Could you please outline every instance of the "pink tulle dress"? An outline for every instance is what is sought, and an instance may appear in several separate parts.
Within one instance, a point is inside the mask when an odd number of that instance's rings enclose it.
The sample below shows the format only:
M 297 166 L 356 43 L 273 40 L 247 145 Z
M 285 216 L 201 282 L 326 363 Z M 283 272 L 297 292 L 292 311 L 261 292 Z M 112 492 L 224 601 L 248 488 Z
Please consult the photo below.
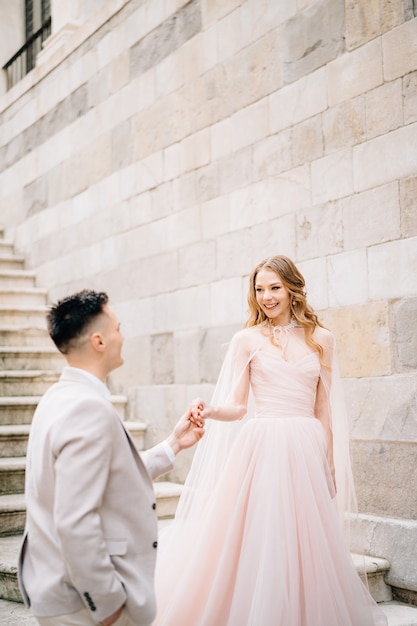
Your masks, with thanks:
M 249 349 L 248 372 L 255 405 L 255 417 L 243 422 L 222 462 L 215 457 L 223 443 L 222 437 L 209 454 L 203 454 L 202 465 L 221 463 L 221 467 L 209 488 L 202 484 L 203 495 L 199 491 L 198 476 L 186 485 L 186 497 L 195 501 L 192 506 L 179 507 L 179 515 L 160 542 L 156 576 L 158 614 L 154 626 L 384 626 L 387 622 L 382 612 L 373 601 L 354 568 L 335 505 L 334 489 L 326 457 L 327 438 L 323 426 L 314 413 L 316 391 L 321 369 L 318 353 L 305 349 L 292 351 L 294 361 L 283 359 L 283 352 L 269 341 L 255 341 L 256 349 Z M 253 342 L 254 332 L 250 329 L 241 332 L 235 342 L 234 353 L 239 342 Z M 230 426 L 217 423 L 220 431 Z M 300 329 L 295 329 L 294 336 L 300 338 Z

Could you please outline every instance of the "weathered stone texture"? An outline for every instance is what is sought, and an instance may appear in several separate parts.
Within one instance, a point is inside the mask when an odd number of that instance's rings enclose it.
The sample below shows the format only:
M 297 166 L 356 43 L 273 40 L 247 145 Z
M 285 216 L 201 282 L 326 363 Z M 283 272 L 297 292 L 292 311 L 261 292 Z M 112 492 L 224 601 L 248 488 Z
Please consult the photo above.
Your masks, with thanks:
M 337 349 L 342 377 L 366 377 L 387 375 L 392 374 L 389 327 L 389 314 L 387 302 L 372 302 L 359 306 L 342 308 L 338 310 L 330 309 L 321 312 L 321 318 L 325 326 L 331 329 L 337 339 Z
M 369 298 L 373 299 L 380 299 L 399 298 L 407 296 L 414 296 L 417 292 L 417 237 L 383 243 L 379 245 L 370 247 L 368 253 Z
M 396 28 L 382 36 L 383 67 L 384 71 L 384 79 L 388 81 L 393 80 L 417 69 L 417 20 L 414 19 Z
M 340 207 L 334 203 L 325 204 L 303 209 L 297 212 L 296 234 L 297 240 L 297 258 L 303 260 L 311 258 L 320 257 L 320 250 L 324 247 L 330 252 L 334 254 L 342 251 L 343 245 L 343 236 L 342 213 Z
M 288 21 L 282 34 L 284 40 L 283 47 L 283 57 L 285 82 L 292 82 L 310 73 L 334 59 L 344 50 L 344 0 L 319 0 Z
M 405 371 L 413 371 L 417 370 L 417 335 L 416 331 L 417 325 L 417 297 L 412 297 L 395 303 L 392 309 L 392 314 L 394 326 L 394 342 L 395 350 L 394 354 L 395 360 L 396 370 L 400 372 Z
M 310 162 L 323 156 L 323 141 L 322 118 L 318 115 L 303 122 L 293 127 L 291 145 L 292 163 L 294 167 Z
M 323 114 L 323 128 L 325 151 L 326 154 L 342 149 L 345 147 L 357 144 L 362 142 L 366 135 L 366 127 L 365 100 L 363 95 L 327 109 Z
M 151 338 L 151 356 L 152 378 L 152 384 L 170 384 L 174 382 L 174 368 L 173 335 L 170 333 L 165 333 L 160 335 L 153 335 Z
M 352 153 L 350 149 L 338 151 L 312 162 L 311 168 L 312 184 L 312 198 L 314 204 L 335 200 L 353 194 L 353 188 Z
M 404 120 L 404 124 L 408 124 L 417 121 L 417 72 L 412 72 L 403 77 L 403 98 Z
M 359 46 L 402 23 L 406 16 L 404 0 L 346 0 L 345 4 L 346 22 L 346 48 L 350 50 Z
M 401 221 L 399 192 L 397 181 L 389 184 L 344 198 L 341 202 L 343 217 L 344 246 L 345 250 L 360 249 L 365 250 L 367 246 L 397 239 L 401 234 Z M 385 219 L 380 219 L 382 214 Z
M 401 234 L 405 237 L 413 236 L 417 235 L 417 177 L 405 178 L 400 183 L 400 192 L 401 214 Z
M 400 79 L 387 83 L 371 91 L 366 94 L 366 118 L 367 138 L 371 138 L 379 135 L 385 134 L 403 125 L 403 115 L 402 84 Z
M 192 0 L 183 7 L 175 14 L 171 16 L 131 48 L 130 55 L 130 71 L 132 76 L 136 76 L 150 68 L 155 66 L 182 45 L 189 39 L 200 31 L 201 27 L 201 8 L 199 0 Z
M 392 516 L 398 518 L 415 520 L 417 516 L 415 504 L 417 500 L 417 466 L 415 462 L 417 451 L 417 442 L 363 442 L 353 440 L 352 445 L 352 458 L 353 470 L 359 507 L 362 512 L 374 515 L 384 515 L 388 509 Z

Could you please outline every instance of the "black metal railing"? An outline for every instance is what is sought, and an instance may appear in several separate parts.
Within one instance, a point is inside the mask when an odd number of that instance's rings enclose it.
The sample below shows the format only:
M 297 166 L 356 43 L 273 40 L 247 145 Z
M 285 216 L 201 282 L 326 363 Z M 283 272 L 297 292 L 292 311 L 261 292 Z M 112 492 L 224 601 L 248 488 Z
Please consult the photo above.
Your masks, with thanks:
M 3 67 L 7 74 L 7 88 L 9 89 L 25 76 L 26 74 L 34 68 L 37 54 L 41 51 L 43 42 L 51 35 L 51 17 L 49 17 L 36 32 L 31 35 L 24 44 Z

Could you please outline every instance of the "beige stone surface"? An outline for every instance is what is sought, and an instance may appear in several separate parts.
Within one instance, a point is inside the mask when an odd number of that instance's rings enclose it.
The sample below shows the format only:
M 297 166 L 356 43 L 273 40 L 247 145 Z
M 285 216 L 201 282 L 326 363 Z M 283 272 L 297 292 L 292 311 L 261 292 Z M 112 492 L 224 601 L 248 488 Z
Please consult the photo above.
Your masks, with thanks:
M 329 105 L 332 106 L 355 97 L 372 89 L 383 83 L 382 48 L 380 39 L 376 39 L 353 51 L 342 55 L 327 65 L 327 72 Z M 366 71 L 362 70 L 366 67 Z
M 379 135 L 385 134 L 403 125 L 403 107 L 402 84 L 400 79 L 387 83 L 371 91 L 366 94 L 366 120 L 367 138 L 371 138 Z
M 403 77 L 403 98 L 404 120 L 404 124 L 408 124 L 417 121 L 417 72 L 412 72 Z
M 321 318 L 325 326 L 329 328 L 335 336 L 337 343 L 337 349 L 341 373 L 342 377 L 358 377 L 387 376 L 392 373 L 390 346 L 389 319 L 389 311 L 385 300 L 361 305 L 345 307 L 337 310 L 329 309 L 321 312 Z
M 414 19 L 386 33 L 382 38 L 383 67 L 384 79 L 389 81 L 402 76 L 412 71 L 417 69 L 417 21 Z
M 202 6 L 203 22 L 205 26 L 212 21 L 218 20 L 222 18 L 230 13 L 242 4 L 243 4 L 243 0 L 202 0 Z
M 404 179 L 400 183 L 400 193 L 401 215 L 401 234 L 406 237 L 417 235 L 417 177 L 412 177 Z
M 416 171 L 415 147 L 417 140 L 417 123 L 401 128 L 354 147 L 353 154 L 354 187 L 356 191 L 373 188 L 394 180 L 414 175 Z
M 366 250 L 363 248 L 335 255 L 329 257 L 327 262 L 328 274 L 329 306 L 335 309 L 342 307 L 356 305 L 361 305 L 367 302 L 368 294 L 367 265 L 367 261 Z
M 353 190 L 353 172 L 352 151 L 349 149 L 345 149 L 320 158 L 312 162 L 311 166 L 312 186 L 312 193 L 313 203 L 316 204 L 337 199 L 352 194 Z
M 417 467 L 414 461 L 417 450 L 417 442 L 404 442 L 386 441 L 364 442 L 353 440 L 352 445 L 353 470 L 355 480 L 358 503 L 360 510 L 372 515 L 383 515 L 387 509 L 391 511 L 394 518 L 411 519 L 415 517 L 415 503 L 417 499 Z
M 367 246 L 397 239 L 401 233 L 400 195 L 397 181 L 345 198 L 341 201 L 343 216 L 344 248 L 348 250 L 359 249 L 365 250 Z M 384 215 L 383 221 L 380 216 Z
M 230 119 L 231 148 L 234 152 L 265 138 L 268 134 L 269 124 L 269 117 L 268 102 L 265 97 L 259 101 L 249 106 L 234 114 Z
M 346 44 L 348 49 L 352 49 L 357 47 L 393 28 L 404 21 L 405 9 L 403 0 L 346 0 L 345 6 L 346 26 Z
M 318 205 L 297 211 L 296 218 L 296 228 L 297 256 L 298 260 L 303 260 L 321 257 L 320 251 L 325 247 L 332 255 L 341 252 L 343 248 L 343 231 L 342 214 L 340 206 L 336 203 L 326 203 L 328 204 Z
M 299 166 L 306 163 L 309 163 L 323 156 L 323 139 L 322 118 L 318 115 L 294 126 L 292 130 L 292 140 L 291 144 L 292 162 L 293 166 Z
M 351 145 L 355 145 L 361 143 L 364 139 L 366 135 L 366 120 L 365 101 L 364 96 L 360 96 L 341 103 L 326 110 L 323 114 L 323 130 L 325 153 L 327 154 L 344 148 Z
M 412 237 L 407 239 L 384 243 L 370 248 L 368 250 L 369 294 L 371 299 L 380 299 L 397 298 L 407 296 L 413 296 L 417 290 L 417 237 Z

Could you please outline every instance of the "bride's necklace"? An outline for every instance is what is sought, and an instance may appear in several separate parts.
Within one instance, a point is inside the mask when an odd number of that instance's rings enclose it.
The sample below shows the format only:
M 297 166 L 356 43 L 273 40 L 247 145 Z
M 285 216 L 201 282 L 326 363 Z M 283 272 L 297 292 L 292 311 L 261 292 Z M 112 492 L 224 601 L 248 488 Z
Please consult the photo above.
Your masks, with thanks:
M 277 346 L 281 348 L 282 354 L 282 358 L 286 361 L 286 352 L 288 344 L 289 336 L 289 331 L 298 325 L 294 317 L 292 317 L 290 321 L 287 325 L 273 325 L 270 319 L 269 324 L 271 332 L 273 343 L 275 340 Z

